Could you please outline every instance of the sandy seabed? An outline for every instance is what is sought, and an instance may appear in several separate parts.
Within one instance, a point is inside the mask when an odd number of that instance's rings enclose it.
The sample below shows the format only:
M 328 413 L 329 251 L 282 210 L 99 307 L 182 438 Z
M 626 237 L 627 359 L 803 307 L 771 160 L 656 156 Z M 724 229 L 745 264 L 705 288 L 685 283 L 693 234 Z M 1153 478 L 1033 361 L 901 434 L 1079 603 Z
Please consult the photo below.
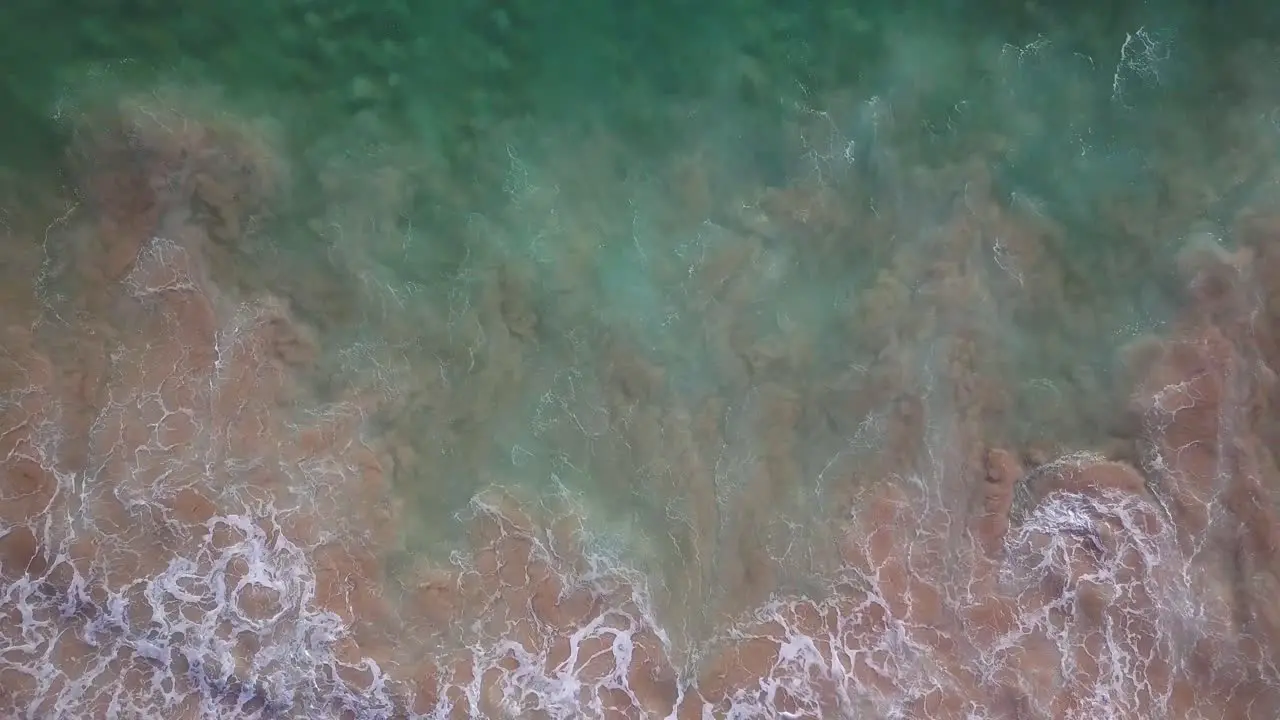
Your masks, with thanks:
M 339 158 L 314 181 L 327 199 L 291 243 L 275 237 L 298 179 L 271 127 L 233 118 L 183 93 L 132 96 L 85 113 L 68 154 L 74 194 L 53 212 L 36 206 L 7 214 L 0 300 L 0 716 L 20 718 L 1257 718 L 1280 716 L 1280 566 L 1275 369 L 1280 363 L 1280 220 L 1261 193 L 1221 226 L 1150 217 L 1153 207 L 1116 207 L 1110 223 L 1178 238 L 1177 303 L 1165 322 L 1092 346 L 1079 338 L 1107 334 L 1107 301 L 1073 288 L 1059 256 L 1066 231 L 1033 206 L 1000 201 L 982 162 L 906 171 L 881 154 L 874 199 L 867 175 L 836 175 L 848 144 L 810 142 L 832 125 L 824 113 L 795 128 L 813 164 L 805 177 L 744 195 L 707 152 L 692 152 L 642 180 L 618 176 L 619 141 L 597 132 L 536 163 L 505 149 L 505 208 L 425 229 L 397 222 L 413 186 L 450 210 L 469 203 L 425 161 L 391 150 L 372 160 Z M 1101 356 L 1102 377 L 1050 362 L 1073 353 Z M 437 273 L 414 277 L 421 243 Z

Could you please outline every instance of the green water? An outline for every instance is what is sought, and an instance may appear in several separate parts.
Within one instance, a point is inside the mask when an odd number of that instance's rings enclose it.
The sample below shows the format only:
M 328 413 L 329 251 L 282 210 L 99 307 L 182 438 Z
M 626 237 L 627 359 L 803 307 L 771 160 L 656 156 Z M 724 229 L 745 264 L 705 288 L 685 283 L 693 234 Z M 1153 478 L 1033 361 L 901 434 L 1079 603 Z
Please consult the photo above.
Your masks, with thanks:
M 633 125 L 636 139 L 659 132 L 662 100 L 711 96 L 723 102 L 770 107 L 800 90 L 821 94 L 840 87 L 887 92 L 903 57 L 941 50 L 949 55 L 945 69 L 910 89 L 944 107 L 968 96 L 989 77 L 991 49 L 1049 39 L 1061 49 L 1092 58 L 1096 82 L 1110 77 L 1127 34 L 1146 27 L 1176 39 L 1177 51 L 1161 69 L 1165 87 L 1192 98 L 1218 77 L 1213 71 L 1242 40 L 1266 38 L 1275 13 L 1259 2 L 1218 10 L 1194 3 L 1125 3 L 1105 11 L 1056 8 L 1047 3 L 871 3 L 667 2 L 634 7 L 610 3 L 563 2 L 550 9 L 531 3 L 436 3 L 390 2 L 361 5 L 320 0 L 273 3 L 232 2 L 179 7 L 169 3 L 64 2 L 55 6 L 30 0 L 17 0 L 0 11 L 4 33 L 6 121 L 26 133 L 49 134 L 45 117 L 63 82 L 80 76 L 88 65 L 128 62 L 127 72 L 138 79 L 167 74 L 228 87 L 237 102 L 297 110 L 306 129 L 320 135 L 365 110 L 391 130 L 462 144 L 507 119 L 529 115 L 548 121 L 573 122 L 590 108 L 628 109 L 618 121 Z M 913 48 L 918 36 L 932 38 Z
M 488 484 L 519 487 L 534 499 L 573 495 L 610 560 L 638 568 L 660 589 L 663 616 L 691 646 L 777 588 L 807 590 L 835 562 L 816 551 L 856 504 L 860 488 L 897 472 L 953 503 L 950 474 L 972 471 L 964 449 L 979 442 L 1050 454 L 1132 440 L 1121 419 L 1129 385 L 1116 356 L 1132 340 L 1164 330 L 1182 306 L 1175 255 L 1200 230 L 1231 246 L 1238 215 L 1271 202 L 1280 135 L 1280 10 L 1264 3 L 1128 2 L 1097 10 L 1043 2 L 638 2 L 228 0 L 214 3 L 7 0 L 0 9 L 0 164 L 7 189 L 84 200 L 76 157 L 88 127 L 116 103 L 208 118 L 258 119 L 286 178 L 264 214 L 211 265 L 215 283 L 250 297 L 271 293 L 316 334 L 320 357 L 307 374 L 299 413 L 358 388 L 383 401 L 360 430 L 380 450 L 407 518 L 396 560 L 445 559 L 466 537 L 455 517 Z
M 1060 268 L 1064 309 L 993 294 L 982 319 L 942 318 L 939 333 L 980 325 L 1027 388 L 1015 398 L 1004 430 L 1024 441 L 1066 433 L 1072 441 L 1097 442 L 1116 347 L 1142 330 L 1158 329 L 1174 308 L 1170 249 L 1193 220 L 1224 224 L 1267 171 L 1220 163 L 1240 137 L 1217 131 L 1232 108 L 1261 116 L 1234 122 L 1265 132 L 1274 55 L 1267 33 L 1277 13 L 1259 4 L 1226 12 L 1195 3 L 1132 3 L 1097 12 L 1033 3 L 600 3 L 231 2 L 190 6 L 167 3 L 41 3 L 19 0 L 0 9 L 4 65 L 3 159 L 10 169 L 38 174 L 61 168 L 72 116 L 111 94 L 163 85 L 202 89 L 207 102 L 238 115 L 270 117 L 292 168 L 290 189 L 271 226 L 270 251 L 344 275 L 360 255 L 359 279 L 338 280 L 350 297 L 322 307 L 295 298 L 296 310 L 337 347 L 423 345 L 425 336 L 388 340 L 370 327 L 412 296 L 448 316 L 440 367 L 466 365 L 459 402 L 473 406 L 447 421 L 450 431 L 520 445 L 543 388 L 565 381 L 559 370 L 586 362 L 579 344 L 624 343 L 663 369 L 662 392 L 732 399 L 767 380 L 798 390 L 794 374 L 870 364 L 888 341 L 848 303 L 929 240 L 958 206 L 955 187 L 932 196 L 910 180 L 920 172 L 969 161 L 983 166 L 995 203 L 1054 225 L 1044 245 Z M 691 290 L 686 281 L 719 234 L 744 232 L 738 209 L 764 189 L 803 185 L 827 187 L 844 202 L 901 214 L 908 221 L 891 232 L 828 225 L 801 243 L 780 224 L 753 236 L 763 252 L 733 261 L 760 270 L 750 287 Z M 538 347 L 475 355 L 488 333 L 459 326 L 483 274 L 500 265 L 522 268 L 528 314 L 538 320 Z M 696 152 L 710 195 L 686 217 L 667 169 Z M 1167 185 L 1171 166 L 1200 168 L 1213 188 L 1188 202 Z M 576 138 L 609 138 L 607 165 L 576 176 Z M 1142 208 L 1143 223 L 1167 213 L 1165 225 L 1137 227 L 1101 217 L 1115 204 Z M 367 174 L 390 167 L 406 178 L 390 202 Z M 583 439 L 540 440 L 550 457 L 587 455 Z M 1069 411 L 1055 405 L 1062 385 L 1084 387 L 1090 400 Z M 524 408 L 503 432 L 488 414 L 501 407 Z M 287 295 L 291 275 L 282 264 L 264 273 Z M 477 449 L 452 472 L 471 475 L 487 451 Z M 455 479 L 445 494 L 455 506 L 474 488 Z M 799 345 L 812 349 L 801 365 L 778 359 Z M 600 471 L 572 464 L 590 487 Z M 418 154 L 411 167 L 396 167 L 407 151 Z M 604 430 L 599 442 L 627 454 Z M 337 363 L 352 368 L 364 349 Z M 717 320 L 715 307 L 737 307 Z M 326 172 L 342 181 L 325 189 Z

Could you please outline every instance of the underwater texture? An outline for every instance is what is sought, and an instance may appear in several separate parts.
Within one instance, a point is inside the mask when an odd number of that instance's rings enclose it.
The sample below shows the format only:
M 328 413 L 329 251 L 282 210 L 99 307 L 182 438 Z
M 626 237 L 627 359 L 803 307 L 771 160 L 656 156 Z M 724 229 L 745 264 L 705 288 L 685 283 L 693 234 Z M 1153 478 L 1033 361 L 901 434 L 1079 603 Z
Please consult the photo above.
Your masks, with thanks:
M 332 72 L 357 62 L 330 41 L 347 22 L 290 3 L 329 59 L 290 71 L 243 58 L 260 84 L 238 86 L 208 67 L 137 74 L 127 62 L 66 63 L 13 96 L 44 113 L 46 134 L 4 141 L 0 196 L 0 716 L 16 718 L 434 718 L 1269 719 L 1280 716 L 1280 206 L 1280 47 L 1263 39 L 1210 50 L 1204 19 L 1173 12 L 1110 18 L 1119 34 L 1036 34 L 1015 23 L 969 34 L 947 13 L 816 20 L 761 31 L 746 9 L 680 15 L 691 40 L 628 79 L 618 70 L 661 35 L 645 17 L 585 18 L 615 31 L 578 59 L 499 37 L 504 54 L 436 51 L 389 18 L 382 50 L 404 73 Z M 481 16 L 487 33 L 568 22 L 570 4 L 541 18 L 516 3 Z M 310 46 L 306 31 L 280 34 L 278 53 Z M 438 36 L 472 24 L 439 10 Z

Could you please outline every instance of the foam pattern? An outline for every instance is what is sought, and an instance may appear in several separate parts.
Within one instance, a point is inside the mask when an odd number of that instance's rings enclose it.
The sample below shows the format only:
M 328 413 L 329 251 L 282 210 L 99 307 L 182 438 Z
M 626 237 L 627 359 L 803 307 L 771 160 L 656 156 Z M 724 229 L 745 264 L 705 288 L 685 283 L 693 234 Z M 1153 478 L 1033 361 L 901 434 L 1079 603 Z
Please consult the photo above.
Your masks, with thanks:
M 1182 260 L 1187 292 L 1185 313 L 1167 335 L 1130 347 L 1135 457 L 1069 451 L 1038 459 L 993 447 L 982 419 L 991 372 L 984 364 L 983 323 L 956 308 L 991 309 L 995 286 L 1026 289 L 1029 277 L 974 271 L 954 258 L 989 249 L 982 224 L 1003 222 L 966 183 L 963 207 L 937 231 L 938 244 L 895 265 L 917 288 L 882 273 L 874 287 L 893 320 L 864 319 L 914 364 L 895 381 L 922 391 L 860 406 L 847 449 L 816 469 L 837 478 L 806 493 L 846 508 L 788 536 L 769 536 L 792 489 L 766 476 L 797 476 L 784 448 L 799 436 L 801 398 L 763 382 L 751 395 L 772 428 L 755 461 L 730 472 L 692 451 L 670 461 L 669 472 L 723 478 L 696 508 L 665 507 L 685 575 L 653 573 L 629 544 L 602 532 L 600 499 L 564 482 L 537 491 L 498 484 L 475 493 L 459 522 L 468 536 L 450 555 L 422 553 L 393 568 L 411 510 L 390 476 L 410 460 L 377 437 L 407 372 L 339 386 L 323 397 L 307 383 L 323 344 L 283 297 L 227 282 L 228 242 L 252 222 L 241 195 L 264 198 L 261 148 L 213 127 L 133 119 L 139 152 L 102 140 L 84 176 L 84 202 L 48 230 L 31 323 L 7 326 L 0 363 L 0 715 L 18 718 L 698 718 L 848 718 L 1002 720 L 1021 718 L 1273 718 L 1280 708 L 1279 617 L 1273 609 L 1280 530 L 1269 494 L 1277 473 L 1261 435 L 1271 383 L 1263 255 L 1195 245 Z M 693 442 L 694 416 L 671 412 L 648 448 L 654 454 Z M 601 278 L 628 303 L 658 304 L 646 280 L 627 287 L 604 264 Z M 926 344 L 897 339 L 914 321 L 943 332 Z M 866 394 L 890 381 L 873 366 Z M 589 392 L 578 375 L 551 378 Z M 600 428 L 632 432 L 611 414 Z M 608 262 L 637 263 L 630 249 Z M 746 502 L 764 490 L 769 508 Z

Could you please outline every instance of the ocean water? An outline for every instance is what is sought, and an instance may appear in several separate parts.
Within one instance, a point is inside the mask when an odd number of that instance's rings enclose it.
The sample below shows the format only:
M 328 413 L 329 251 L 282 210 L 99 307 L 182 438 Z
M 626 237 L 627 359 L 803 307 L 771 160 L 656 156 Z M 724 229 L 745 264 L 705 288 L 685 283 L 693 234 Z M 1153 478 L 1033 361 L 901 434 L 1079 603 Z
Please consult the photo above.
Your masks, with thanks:
M 0 463 L 0 716 L 18 718 L 405 718 L 1275 719 L 1280 713 L 1280 414 L 1280 162 L 1280 15 L 1267 7 L 1146 2 L 1093 11 L 1035 3 L 902 3 L 863 7 L 736 0 L 710 3 L 374 3 L 64 4 L 15 1 L 0 10 Z

